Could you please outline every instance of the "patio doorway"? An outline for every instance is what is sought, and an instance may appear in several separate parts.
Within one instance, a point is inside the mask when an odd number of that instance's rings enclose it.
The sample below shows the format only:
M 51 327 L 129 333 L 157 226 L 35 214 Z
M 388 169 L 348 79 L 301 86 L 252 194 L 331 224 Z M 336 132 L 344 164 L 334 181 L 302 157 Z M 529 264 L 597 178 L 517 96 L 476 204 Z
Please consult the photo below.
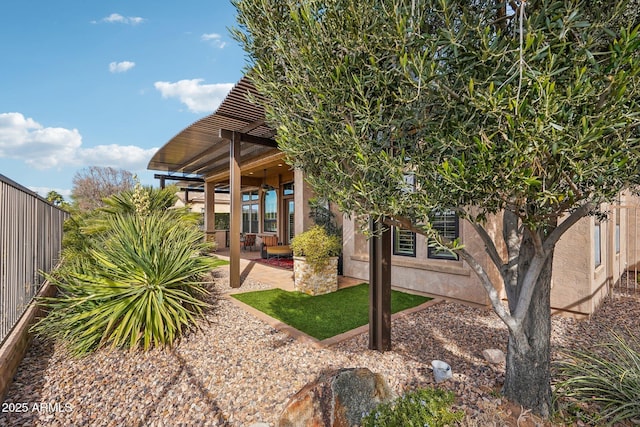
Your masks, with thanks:
M 295 211 L 295 204 L 293 199 L 285 199 L 285 231 L 284 235 L 286 240 L 285 244 L 289 244 L 295 233 L 295 223 L 294 219 Z

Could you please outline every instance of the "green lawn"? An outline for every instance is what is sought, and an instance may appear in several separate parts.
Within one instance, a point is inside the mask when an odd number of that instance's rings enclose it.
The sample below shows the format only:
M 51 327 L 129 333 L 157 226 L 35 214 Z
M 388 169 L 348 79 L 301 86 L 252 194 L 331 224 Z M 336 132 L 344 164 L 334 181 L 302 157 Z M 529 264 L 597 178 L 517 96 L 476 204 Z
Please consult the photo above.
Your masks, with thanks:
M 332 293 L 316 296 L 312 296 L 299 292 L 289 292 L 279 289 L 233 294 L 232 297 L 261 311 L 311 336 L 321 340 L 337 335 L 368 323 L 369 303 L 368 284 L 361 284 L 356 286 L 342 289 Z M 432 299 L 426 297 L 409 294 L 397 291 L 392 291 L 391 305 L 392 314 L 421 304 Z

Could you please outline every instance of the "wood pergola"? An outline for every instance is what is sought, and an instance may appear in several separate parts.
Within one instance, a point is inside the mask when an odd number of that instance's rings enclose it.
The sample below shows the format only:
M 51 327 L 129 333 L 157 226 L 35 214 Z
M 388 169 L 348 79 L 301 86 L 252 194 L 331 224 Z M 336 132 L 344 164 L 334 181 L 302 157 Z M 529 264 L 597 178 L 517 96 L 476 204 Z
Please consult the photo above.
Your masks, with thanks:
M 241 194 L 243 186 L 259 186 L 260 179 L 249 175 L 259 170 L 266 171 L 283 161 L 284 155 L 278 150 L 274 130 L 265 123 L 264 105 L 267 101 L 245 76 L 237 83 L 214 113 L 195 122 L 183 130 L 166 143 L 152 158 L 146 168 L 167 173 L 164 177 L 189 178 L 204 181 L 205 199 L 205 228 L 208 233 L 214 231 L 214 212 L 216 188 L 228 190 L 230 194 L 230 228 L 229 232 L 230 254 L 230 287 L 240 287 L 240 244 L 242 212 Z M 389 230 L 371 239 L 369 263 L 370 273 L 370 348 L 383 351 L 391 348 L 390 333 L 391 310 L 390 305 L 391 240 Z M 371 227 L 380 227 L 377 223 Z

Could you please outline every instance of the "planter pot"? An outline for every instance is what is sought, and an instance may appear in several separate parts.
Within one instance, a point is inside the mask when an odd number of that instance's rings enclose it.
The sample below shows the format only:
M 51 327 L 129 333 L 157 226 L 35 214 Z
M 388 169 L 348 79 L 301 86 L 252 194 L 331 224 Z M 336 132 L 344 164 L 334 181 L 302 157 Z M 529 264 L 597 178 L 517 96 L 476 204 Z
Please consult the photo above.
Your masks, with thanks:
M 294 257 L 294 290 L 302 292 L 311 295 L 320 295 L 338 290 L 338 278 L 337 271 L 338 257 L 334 257 L 330 258 L 329 262 L 321 271 L 317 272 L 307 263 L 305 257 Z

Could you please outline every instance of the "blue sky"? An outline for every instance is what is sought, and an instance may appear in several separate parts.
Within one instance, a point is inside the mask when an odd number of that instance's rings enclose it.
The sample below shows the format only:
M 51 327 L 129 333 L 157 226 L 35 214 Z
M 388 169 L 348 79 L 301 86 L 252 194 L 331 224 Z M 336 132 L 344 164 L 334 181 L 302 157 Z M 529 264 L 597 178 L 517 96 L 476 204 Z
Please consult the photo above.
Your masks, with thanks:
M 233 85 L 242 77 L 246 62 L 244 51 L 230 36 L 228 28 L 235 26 L 235 9 L 228 0 L 142 1 L 21 0 L 5 2 L 0 20 L 0 174 L 44 195 L 53 189 L 69 200 L 73 176 L 82 169 L 92 165 L 122 168 L 137 174 L 143 184 L 159 185 L 146 166 L 153 153 L 186 126 L 214 111 Z

